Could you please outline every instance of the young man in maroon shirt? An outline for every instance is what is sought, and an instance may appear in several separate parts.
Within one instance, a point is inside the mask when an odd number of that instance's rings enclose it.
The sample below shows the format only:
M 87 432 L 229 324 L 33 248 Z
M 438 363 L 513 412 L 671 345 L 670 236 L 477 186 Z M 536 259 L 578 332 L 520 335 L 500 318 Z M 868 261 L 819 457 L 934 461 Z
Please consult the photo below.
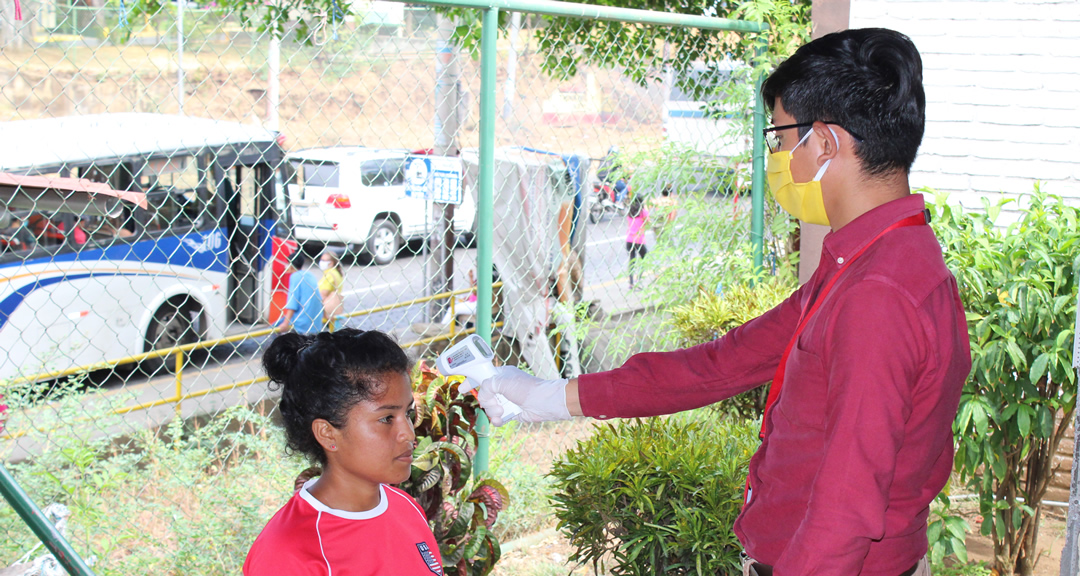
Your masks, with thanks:
M 951 426 L 971 363 L 966 324 L 954 277 L 944 265 L 939 244 L 926 222 L 922 196 L 911 194 L 907 176 L 923 135 L 925 102 L 920 55 L 908 37 L 888 29 L 861 29 L 831 34 L 803 46 L 765 81 L 763 94 L 772 111 L 772 128 L 768 129 L 770 186 L 782 207 L 804 221 L 829 225 L 819 266 L 811 279 L 782 304 L 715 341 L 687 349 L 635 355 L 618 369 L 569 380 L 541 380 L 507 367 L 481 386 L 480 399 L 495 424 L 503 423 L 497 393 L 522 407 L 521 421 L 546 421 L 582 415 L 598 418 L 652 416 L 701 407 L 772 381 L 761 446 L 751 460 L 746 504 L 733 527 L 749 557 L 746 574 L 904 576 L 929 573 L 925 560 L 928 507 L 948 479 L 954 454 Z

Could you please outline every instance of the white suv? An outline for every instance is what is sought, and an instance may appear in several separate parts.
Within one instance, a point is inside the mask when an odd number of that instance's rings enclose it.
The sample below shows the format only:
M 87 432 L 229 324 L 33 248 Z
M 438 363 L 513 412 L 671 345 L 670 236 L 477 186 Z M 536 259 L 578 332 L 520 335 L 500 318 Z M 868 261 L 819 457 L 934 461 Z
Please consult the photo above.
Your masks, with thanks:
M 352 253 L 368 255 L 376 264 L 384 265 L 392 262 L 405 241 L 426 237 L 433 228 L 431 204 L 423 199 L 405 196 L 405 164 L 410 151 L 402 149 L 377 149 L 354 146 L 343 146 L 302 150 L 288 154 L 287 159 L 292 172 L 287 187 L 290 201 L 294 236 L 298 241 L 346 245 Z M 463 203 L 455 209 L 454 228 L 458 235 L 472 232 L 476 214 L 475 203 L 470 194 L 463 194 Z

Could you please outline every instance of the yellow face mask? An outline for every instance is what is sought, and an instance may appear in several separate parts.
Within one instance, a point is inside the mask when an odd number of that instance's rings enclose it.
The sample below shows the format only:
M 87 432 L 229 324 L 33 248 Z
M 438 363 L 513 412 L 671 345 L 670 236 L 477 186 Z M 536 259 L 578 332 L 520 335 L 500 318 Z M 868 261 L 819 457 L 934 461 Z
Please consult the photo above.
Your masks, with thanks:
M 767 179 L 775 198 L 782 208 L 794 217 L 805 222 L 829 226 L 829 220 L 824 207 L 820 181 L 831 162 L 831 158 L 823 164 L 811 182 L 795 183 L 789 166 L 795 149 L 804 143 L 812 133 L 812 129 L 802 138 L 792 150 L 772 153 L 767 157 Z M 838 145 L 839 141 L 833 129 L 828 127 Z

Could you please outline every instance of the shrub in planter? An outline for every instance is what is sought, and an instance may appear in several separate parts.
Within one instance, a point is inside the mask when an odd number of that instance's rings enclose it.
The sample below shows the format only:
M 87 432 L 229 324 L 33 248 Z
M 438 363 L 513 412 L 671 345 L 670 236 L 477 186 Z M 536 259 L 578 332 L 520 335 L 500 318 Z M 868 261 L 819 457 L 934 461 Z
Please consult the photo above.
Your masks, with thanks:
M 603 567 L 615 575 L 698 574 L 739 573 L 741 546 L 731 528 L 740 510 L 749 459 L 757 447 L 759 423 L 721 420 L 715 410 L 704 409 L 668 417 L 627 421 L 597 426 L 593 434 L 556 462 L 551 473 L 556 491 L 553 502 L 560 529 L 575 548 L 570 560 L 592 564 L 595 571 Z

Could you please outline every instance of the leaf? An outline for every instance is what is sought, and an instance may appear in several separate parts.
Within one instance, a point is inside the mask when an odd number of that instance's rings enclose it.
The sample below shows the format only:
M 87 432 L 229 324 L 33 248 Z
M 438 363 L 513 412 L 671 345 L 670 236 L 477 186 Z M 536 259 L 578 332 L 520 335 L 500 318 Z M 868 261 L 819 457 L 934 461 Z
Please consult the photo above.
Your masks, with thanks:
M 1041 353 L 1032 364 L 1029 376 L 1030 381 L 1034 383 L 1038 383 L 1046 373 L 1047 366 L 1051 357 L 1046 353 Z
M 1020 407 L 1017 412 L 1017 424 L 1021 437 L 1027 437 L 1030 432 L 1030 407 L 1025 405 Z
M 972 419 L 975 425 L 976 431 L 980 437 L 985 436 L 988 428 L 988 417 L 984 406 L 980 403 L 974 403 L 972 409 Z
M 426 472 L 420 481 L 418 487 L 421 492 L 425 492 L 437 486 L 442 477 L 442 468 L 437 467 Z
M 939 520 L 929 524 L 927 531 L 927 535 L 928 541 L 932 544 L 937 542 L 942 533 L 944 525 L 943 521 Z

